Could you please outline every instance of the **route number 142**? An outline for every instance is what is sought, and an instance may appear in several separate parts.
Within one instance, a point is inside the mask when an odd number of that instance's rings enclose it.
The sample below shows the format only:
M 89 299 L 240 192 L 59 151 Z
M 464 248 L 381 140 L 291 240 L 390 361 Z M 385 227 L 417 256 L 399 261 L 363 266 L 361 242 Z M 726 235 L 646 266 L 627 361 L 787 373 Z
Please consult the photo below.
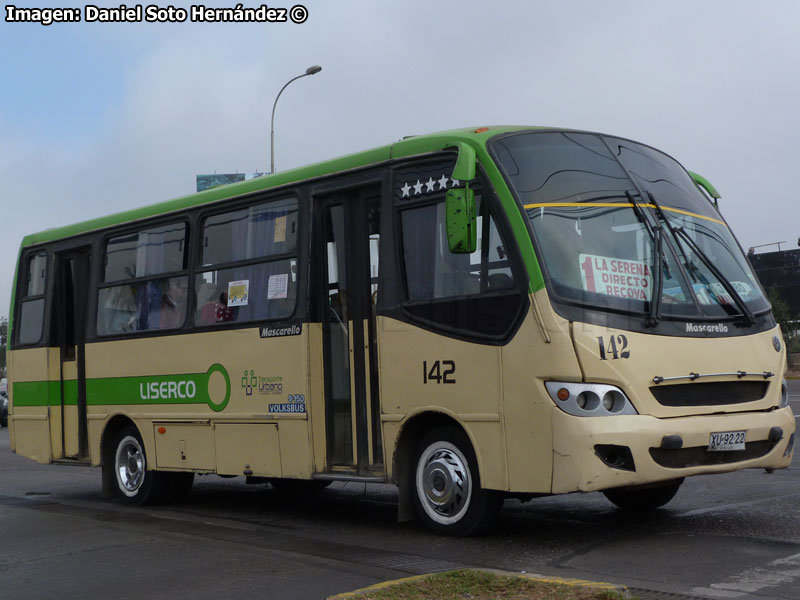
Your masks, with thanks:
M 440 361 L 438 360 L 433 362 L 429 369 L 427 361 L 423 361 L 423 383 L 427 384 L 432 381 L 438 384 L 455 384 L 456 380 L 454 375 L 456 368 L 455 362 L 451 360 L 446 360 Z
M 630 352 L 628 349 L 628 341 L 625 335 L 611 335 L 608 342 L 601 336 L 597 338 L 599 345 L 600 360 L 617 359 L 626 359 L 630 357 Z

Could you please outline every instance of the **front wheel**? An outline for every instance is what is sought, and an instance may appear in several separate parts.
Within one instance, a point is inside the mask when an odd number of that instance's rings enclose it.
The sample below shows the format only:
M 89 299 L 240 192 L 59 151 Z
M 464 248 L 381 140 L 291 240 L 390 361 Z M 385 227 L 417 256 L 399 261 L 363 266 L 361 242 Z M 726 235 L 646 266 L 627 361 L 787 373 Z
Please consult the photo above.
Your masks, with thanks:
M 152 470 L 147 470 L 147 460 L 143 443 L 137 429 L 131 425 L 121 431 L 117 437 L 114 447 L 114 468 L 117 496 L 125 502 L 133 505 L 151 504 L 164 500 L 169 490 L 168 474 Z
M 668 503 L 675 495 L 683 482 L 683 478 L 661 484 L 642 487 L 620 488 L 607 490 L 602 493 L 619 508 L 631 511 L 644 511 L 656 509 Z
M 427 528 L 435 533 L 457 536 L 464 536 L 483 531 L 491 527 L 502 503 L 502 497 L 497 493 L 481 488 L 475 455 L 468 437 L 461 431 L 453 427 L 442 427 L 430 431 L 419 442 L 416 455 L 414 479 L 414 501 L 417 513 Z

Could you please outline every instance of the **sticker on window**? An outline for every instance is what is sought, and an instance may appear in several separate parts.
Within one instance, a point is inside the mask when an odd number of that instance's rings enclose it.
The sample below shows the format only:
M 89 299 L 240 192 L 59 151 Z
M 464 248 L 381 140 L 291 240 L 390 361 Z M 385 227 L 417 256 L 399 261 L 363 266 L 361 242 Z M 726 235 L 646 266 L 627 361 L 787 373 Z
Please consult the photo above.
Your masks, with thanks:
M 239 281 L 232 281 L 228 283 L 228 298 L 227 307 L 247 306 L 249 299 L 249 280 L 241 280 Z
M 722 284 L 718 282 L 712 282 L 708 284 L 694 284 L 693 286 L 696 296 L 701 304 L 710 305 L 714 304 L 727 305 L 734 305 L 735 303 L 733 299 Z M 730 281 L 731 285 L 741 298 L 746 301 L 754 298 L 753 292 L 754 288 L 745 282 L 737 281 Z
M 648 301 L 650 297 L 652 285 L 652 278 L 651 269 L 647 262 L 585 254 L 579 254 L 583 291 L 598 293 L 616 297 Z
M 268 300 L 277 299 L 284 299 L 288 297 L 288 274 L 281 274 L 277 275 L 270 275 L 268 282 Z
M 275 217 L 274 224 L 274 228 L 273 243 L 282 243 L 286 241 L 286 224 L 287 220 L 286 216 Z

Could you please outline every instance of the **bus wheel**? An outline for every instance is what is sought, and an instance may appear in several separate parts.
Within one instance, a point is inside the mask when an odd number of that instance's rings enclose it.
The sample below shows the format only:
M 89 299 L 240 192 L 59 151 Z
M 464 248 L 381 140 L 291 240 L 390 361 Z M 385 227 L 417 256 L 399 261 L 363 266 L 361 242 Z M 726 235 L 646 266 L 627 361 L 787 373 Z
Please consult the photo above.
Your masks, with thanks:
M 129 504 L 139 505 L 153 503 L 162 500 L 168 491 L 168 474 L 160 472 L 147 470 L 147 461 L 143 444 L 138 431 L 134 426 L 128 426 L 119 433 L 115 446 L 114 457 L 114 470 L 116 478 L 116 491 L 120 499 Z
M 652 486 L 611 489 L 603 492 L 607 499 L 623 510 L 638 511 L 652 510 L 665 505 L 674 497 L 683 482 L 683 478 Z
M 427 528 L 435 533 L 457 536 L 464 536 L 486 530 L 491 526 L 502 503 L 502 498 L 498 493 L 481 489 L 474 451 L 466 435 L 454 427 L 441 427 L 428 432 L 418 444 L 415 465 L 414 484 L 415 488 L 414 501 L 417 513 Z

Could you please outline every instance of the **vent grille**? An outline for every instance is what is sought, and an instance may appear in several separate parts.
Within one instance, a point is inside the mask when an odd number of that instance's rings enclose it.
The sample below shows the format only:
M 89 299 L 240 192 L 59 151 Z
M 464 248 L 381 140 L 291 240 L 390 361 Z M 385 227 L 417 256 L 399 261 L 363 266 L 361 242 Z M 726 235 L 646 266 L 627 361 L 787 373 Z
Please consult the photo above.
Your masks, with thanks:
M 767 454 L 776 445 L 771 440 L 760 441 L 747 443 L 744 450 L 730 451 L 709 451 L 705 446 L 685 448 L 674 450 L 659 448 L 650 448 L 650 454 L 654 461 L 662 467 L 673 468 L 687 468 L 697 466 L 727 464 L 759 458 Z
M 689 383 L 651 386 L 650 390 L 654 397 L 661 405 L 674 407 L 683 406 L 708 406 L 737 404 L 758 401 L 765 397 L 770 383 L 766 381 L 725 381 L 719 382 Z

